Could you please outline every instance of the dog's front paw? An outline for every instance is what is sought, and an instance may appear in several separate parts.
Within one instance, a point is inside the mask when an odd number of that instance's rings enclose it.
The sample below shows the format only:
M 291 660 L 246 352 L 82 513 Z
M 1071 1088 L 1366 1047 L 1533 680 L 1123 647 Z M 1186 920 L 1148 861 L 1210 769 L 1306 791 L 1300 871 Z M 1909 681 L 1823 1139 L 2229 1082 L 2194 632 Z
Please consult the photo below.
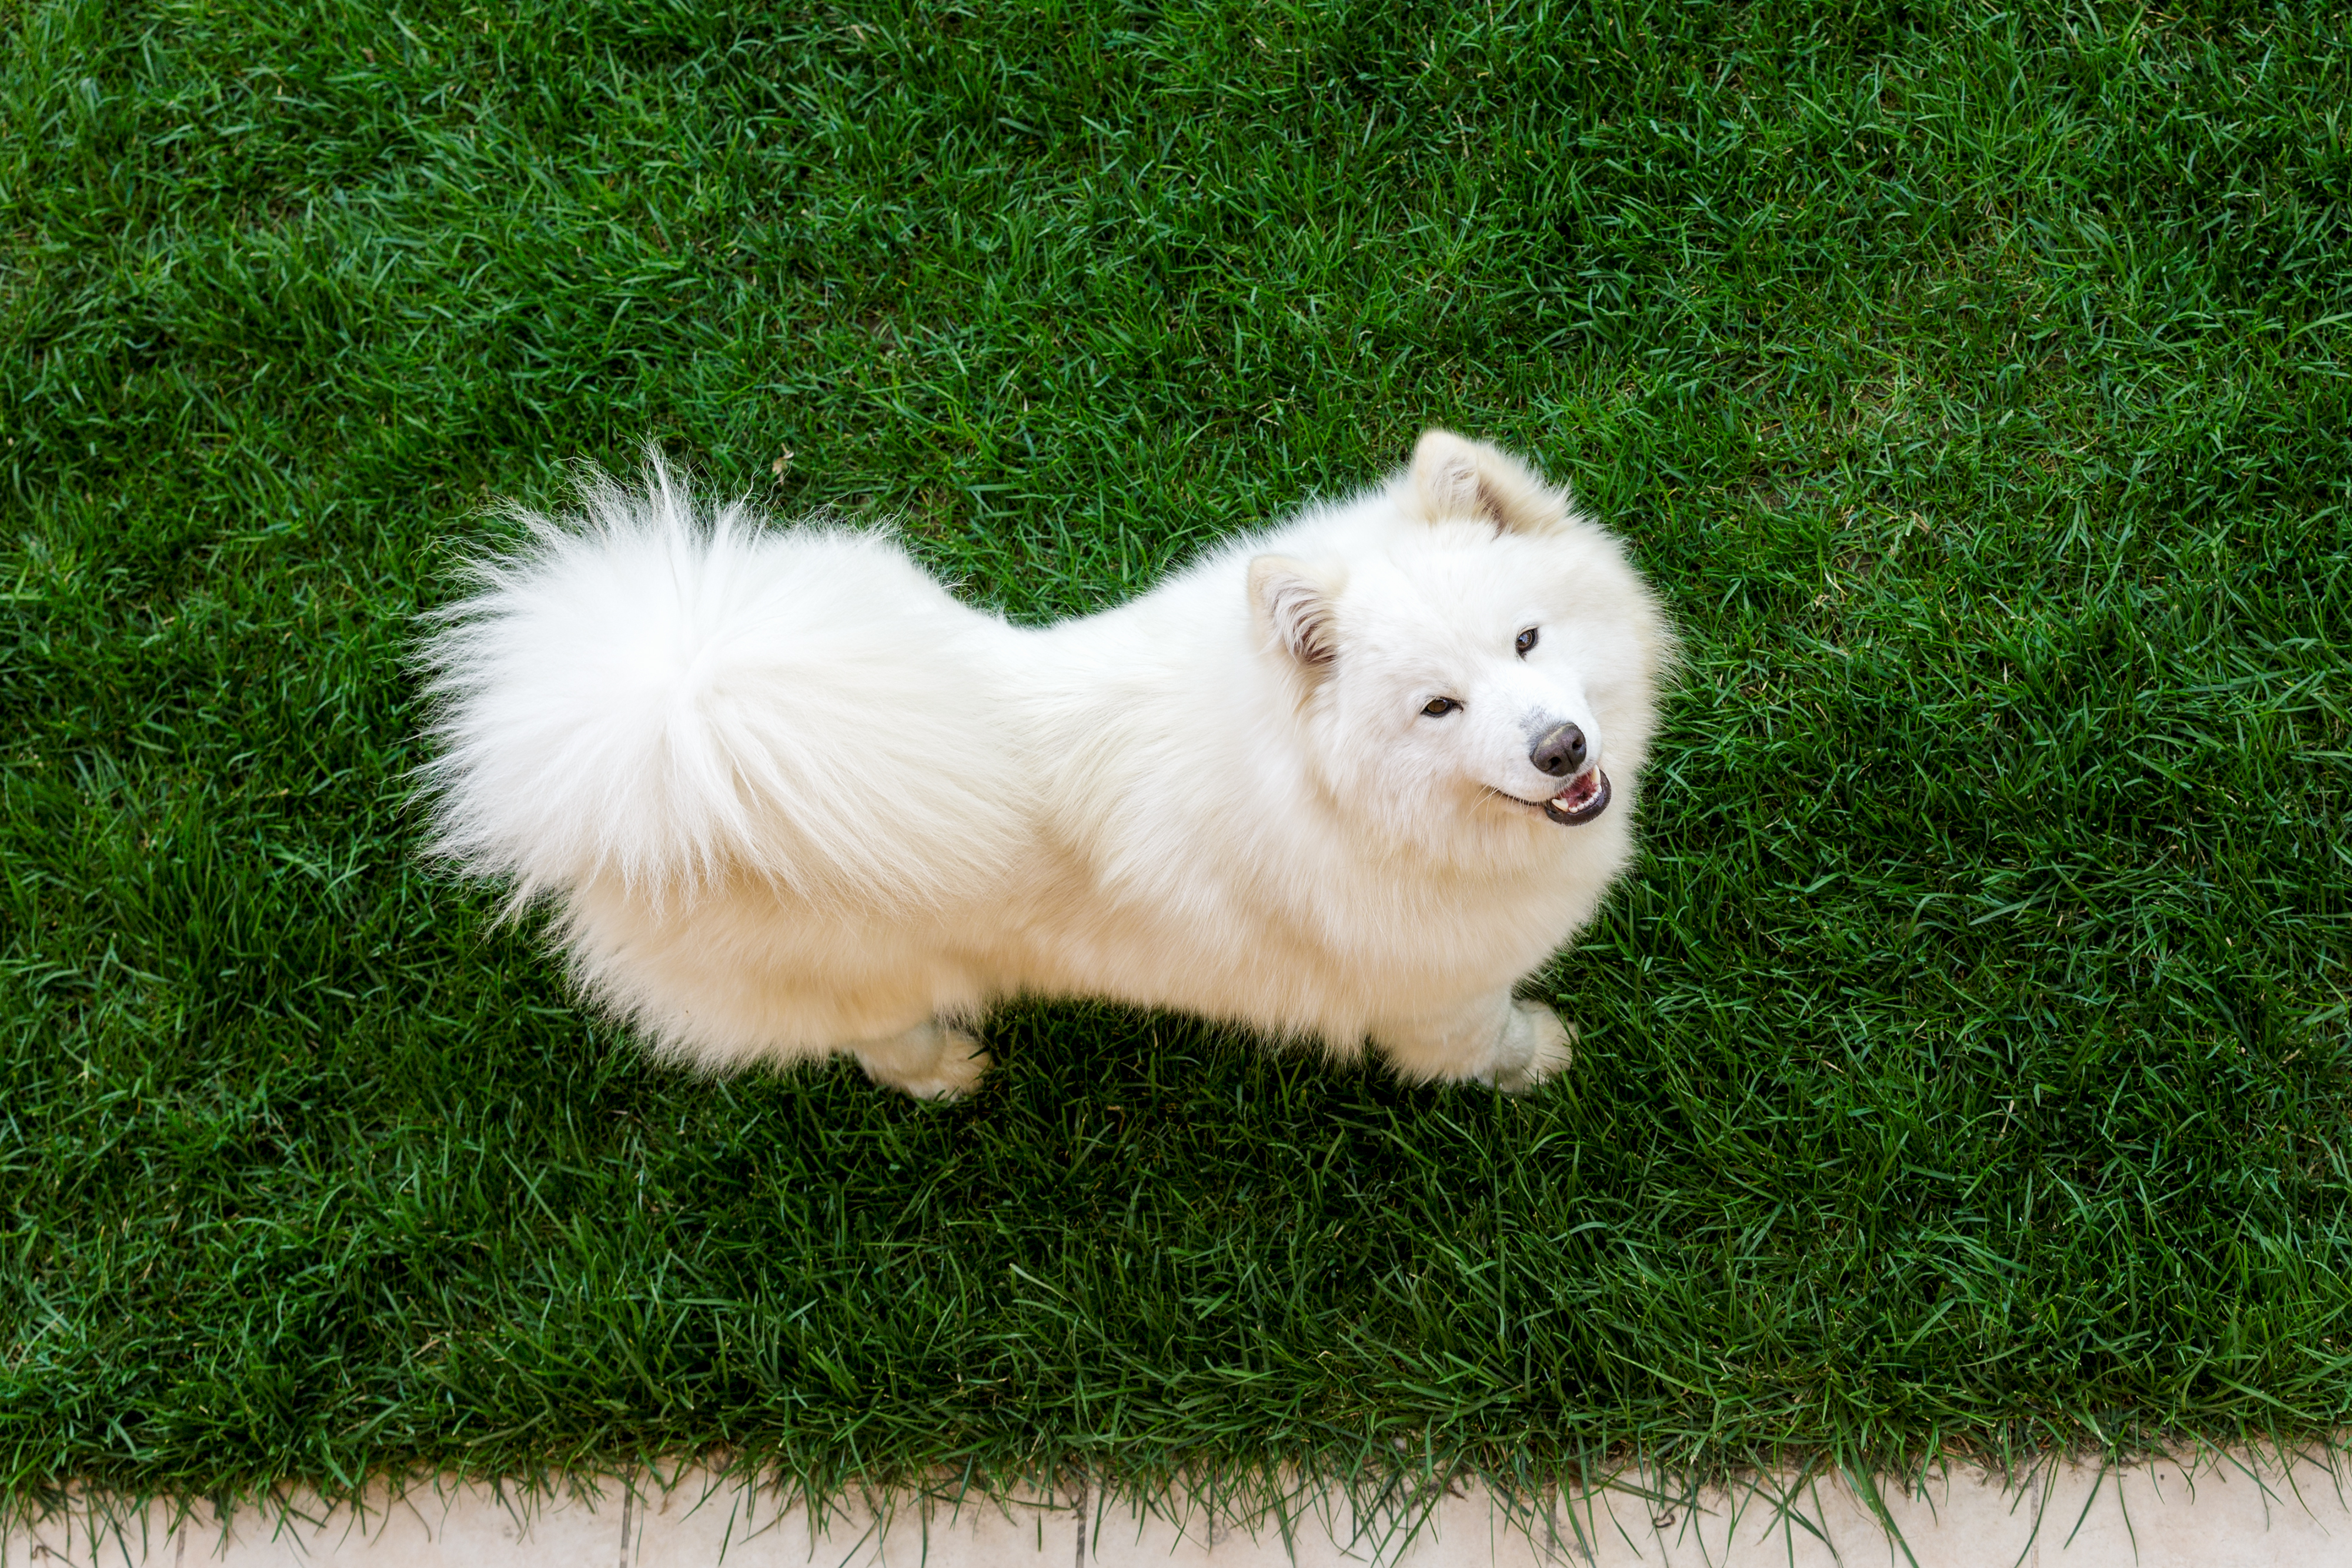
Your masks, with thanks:
M 1496 1043 L 1495 1066 L 1478 1078 L 1504 1092 L 1518 1093 L 1529 1091 L 1564 1070 L 1572 1060 L 1575 1031 L 1549 1008 L 1533 1001 L 1513 1000 L 1508 1019 Z
M 881 1048 L 863 1048 L 856 1052 L 870 1079 L 920 1099 L 940 1101 L 958 1099 L 972 1092 L 993 1061 L 976 1037 L 960 1029 L 934 1023 L 923 1025 Z

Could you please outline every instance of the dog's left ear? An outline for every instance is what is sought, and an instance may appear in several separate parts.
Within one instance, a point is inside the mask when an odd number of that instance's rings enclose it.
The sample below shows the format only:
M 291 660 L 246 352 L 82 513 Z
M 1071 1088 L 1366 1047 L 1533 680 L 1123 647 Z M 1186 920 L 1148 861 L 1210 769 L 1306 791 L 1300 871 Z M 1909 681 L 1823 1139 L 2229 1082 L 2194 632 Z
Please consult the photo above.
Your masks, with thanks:
M 1431 429 L 1418 442 L 1406 480 L 1411 500 L 1425 522 L 1481 519 L 1501 532 L 1543 533 L 1567 527 L 1572 515 L 1567 492 L 1549 486 L 1530 467 L 1490 444 L 1472 441 L 1441 429 Z

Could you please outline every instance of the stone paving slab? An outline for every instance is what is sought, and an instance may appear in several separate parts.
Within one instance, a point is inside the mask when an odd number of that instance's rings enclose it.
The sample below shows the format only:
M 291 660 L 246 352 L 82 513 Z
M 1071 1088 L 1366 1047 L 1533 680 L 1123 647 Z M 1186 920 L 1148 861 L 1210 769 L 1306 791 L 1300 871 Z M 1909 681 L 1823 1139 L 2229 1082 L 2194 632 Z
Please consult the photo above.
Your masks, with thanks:
M 1175 1520 L 1114 1500 L 892 1507 L 879 1522 L 870 1509 L 813 1526 L 805 1511 L 775 1509 L 768 1493 L 689 1472 L 666 1490 L 604 1481 L 597 1496 L 528 1498 L 482 1483 L 417 1486 L 397 1499 L 379 1491 L 361 1511 L 307 1509 L 308 1519 L 243 1509 L 224 1523 L 206 1510 L 177 1525 L 161 1503 L 114 1520 L 87 1506 L 0 1532 L 0 1564 L 65 1568 L 1330 1568 L 1379 1563 L 1407 1568 L 1744 1568 L 1915 1564 L 1925 1568 L 2352 1568 L 2352 1485 L 2323 1459 L 2208 1455 L 2192 1467 L 2166 1461 L 2123 1470 L 2057 1466 L 2011 1486 L 1965 1473 L 1938 1479 L 1908 1497 L 1888 1487 L 1881 1494 L 1903 1537 L 1898 1545 L 1849 1483 L 1823 1479 L 1777 1500 L 1767 1486 L 1663 1501 L 1629 1475 L 1611 1488 L 1561 1498 L 1532 1528 L 1478 1490 L 1444 1497 L 1415 1531 L 1391 1524 L 1356 1530 L 1344 1506 L 1247 1530 L 1216 1526 L 1199 1510 Z

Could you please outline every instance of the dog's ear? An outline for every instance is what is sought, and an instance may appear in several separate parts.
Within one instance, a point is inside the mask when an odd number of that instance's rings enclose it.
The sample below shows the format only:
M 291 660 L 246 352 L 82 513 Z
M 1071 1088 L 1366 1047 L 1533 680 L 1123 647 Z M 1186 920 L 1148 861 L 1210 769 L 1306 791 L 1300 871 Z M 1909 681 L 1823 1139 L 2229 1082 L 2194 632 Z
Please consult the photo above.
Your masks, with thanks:
M 1337 656 L 1337 636 L 1335 607 L 1336 586 L 1305 562 L 1288 557 L 1267 555 L 1253 559 L 1247 575 L 1248 596 L 1258 623 L 1269 631 L 1275 643 L 1312 673 L 1328 669 Z
M 1473 442 L 1445 430 L 1431 429 L 1418 441 L 1408 477 L 1410 497 L 1423 520 L 1433 523 L 1461 519 L 1484 520 L 1500 532 L 1543 533 L 1565 527 L 1572 517 L 1568 495 L 1549 486 L 1525 464 L 1487 444 Z

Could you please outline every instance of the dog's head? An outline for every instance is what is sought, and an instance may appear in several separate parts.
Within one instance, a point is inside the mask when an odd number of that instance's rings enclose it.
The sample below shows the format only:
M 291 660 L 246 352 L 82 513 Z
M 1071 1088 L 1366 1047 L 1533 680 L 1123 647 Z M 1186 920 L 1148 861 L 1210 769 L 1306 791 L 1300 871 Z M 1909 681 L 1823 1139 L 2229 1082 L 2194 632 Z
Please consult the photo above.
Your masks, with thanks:
M 1528 832 L 1577 833 L 1613 810 L 1625 811 L 1650 739 L 1657 683 L 1672 645 L 1664 617 L 1615 539 L 1575 514 L 1569 496 L 1505 453 L 1434 430 L 1419 442 L 1412 465 L 1369 505 L 1385 508 L 1378 550 L 1257 557 L 1247 574 L 1252 606 L 1267 635 L 1267 655 L 1284 665 L 1312 737 L 1309 753 L 1339 807 L 1379 831 L 1454 859 L 1524 845 Z

